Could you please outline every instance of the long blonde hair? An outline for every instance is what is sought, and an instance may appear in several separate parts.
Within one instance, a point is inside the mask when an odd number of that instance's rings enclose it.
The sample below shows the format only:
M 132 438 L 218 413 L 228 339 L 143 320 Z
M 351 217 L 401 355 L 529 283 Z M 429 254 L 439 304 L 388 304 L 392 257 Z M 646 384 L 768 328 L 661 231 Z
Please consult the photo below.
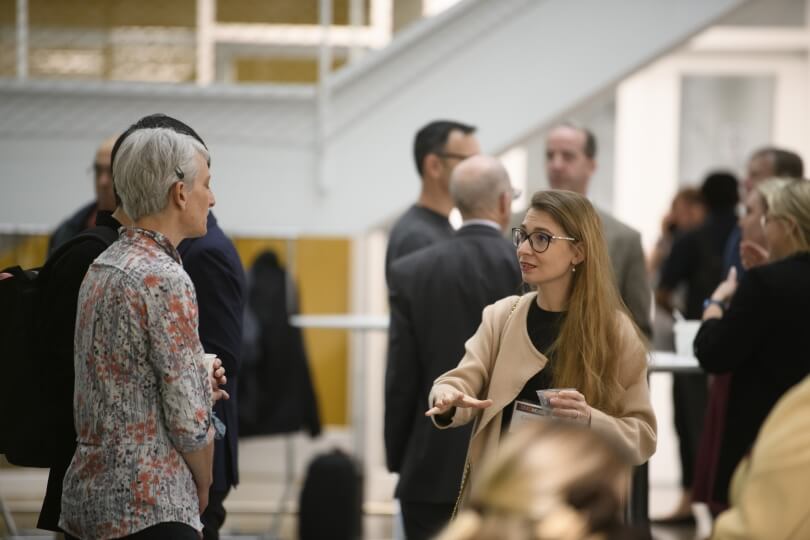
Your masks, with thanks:
M 592 406 L 610 414 L 617 413 L 617 399 L 621 392 L 618 376 L 620 341 L 619 312 L 628 313 L 618 293 L 603 233 L 601 219 L 590 202 L 584 197 L 574 192 L 561 190 L 539 191 L 532 196 L 531 206 L 533 210 L 547 213 L 570 236 L 576 239 L 576 243 L 585 258 L 572 274 L 571 287 L 567 312 L 558 336 L 549 351 L 554 354 L 553 385 L 559 388 L 576 387 Z M 636 327 L 636 335 L 641 335 Z
M 505 538 L 512 540 L 577 540 L 597 538 L 600 534 L 620 526 L 624 494 L 629 484 L 630 459 L 602 435 L 587 428 L 560 421 L 527 425 L 508 437 L 498 453 L 489 458 L 482 467 L 481 481 L 473 485 L 469 507 L 452 522 L 437 540 L 491 540 Z
M 768 201 L 768 210 L 767 215 L 774 218 L 783 218 L 795 225 L 789 229 L 790 240 L 794 248 L 794 252 L 803 251 L 810 251 L 810 183 L 806 180 L 799 180 L 788 184 L 773 193 Z

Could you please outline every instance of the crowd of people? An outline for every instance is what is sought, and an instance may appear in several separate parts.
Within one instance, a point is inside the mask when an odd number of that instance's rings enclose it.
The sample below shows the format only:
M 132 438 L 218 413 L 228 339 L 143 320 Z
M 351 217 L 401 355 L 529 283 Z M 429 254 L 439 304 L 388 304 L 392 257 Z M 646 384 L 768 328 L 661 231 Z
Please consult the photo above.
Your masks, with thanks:
M 703 321 L 693 347 L 700 369 L 674 378 L 675 424 L 680 442 L 683 499 L 667 523 L 690 522 L 692 501 L 704 501 L 718 518 L 714 538 L 800 538 L 810 534 L 800 492 L 810 469 L 806 440 L 810 364 L 802 314 L 810 301 L 810 182 L 804 181 L 801 158 L 782 149 L 767 148 L 753 154 L 743 192 L 744 214 L 737 219 L 739 181 L 728 171 L 712 171 L 701 186 L 677 192 L 653 255 L 646 261 L 639 233 L 588 201 L 587 192 L 597 164 L 597 140 L 587 128 L 568 122 L 551 127 L 546 140 L 546 171 L 551 188 L 533 193 L 528 209 L 516 219 L 510 208 L 518 193 L 501 161 L 481 153 L 474 126 L 456 121 L 434 121 L 416 132 L 413 153 L 422 188 L 418 199 L 391 228 L 385 264 L 390 310 L 385 391 L 384 440 L 388 469 L 399 474 L 396 490 L 405 537 L 411 540 L 650 538 L 644 497 L 630 496 L 657 444 L 657 421 L 651 403 L 647 368 L 653 330 L 653 289 L 657 310 Z M 158 114 L 145 117 L 99 147 L 94 164 L 97 199 L 60 225 L 52 238 L 47 297 L 53 302 L 45 321 L 49 366 L 59 381 L 50 396 L 56 443 L 39 525 L 72 538 L 217 539 L 226 515 L 223 502 L 238 479 L 238 416 L 235 403 L 246 302 L 246 277 L 235 248 L 214 219 L 210 150 L 192 128 L 177 119 Z M 320 431 L 317 413 L 295 421 Z M 463 224 L 455 231 L 447 218 L 456 207 Z M 776 507 L 777 493 L 789 499 L 784 508 Z

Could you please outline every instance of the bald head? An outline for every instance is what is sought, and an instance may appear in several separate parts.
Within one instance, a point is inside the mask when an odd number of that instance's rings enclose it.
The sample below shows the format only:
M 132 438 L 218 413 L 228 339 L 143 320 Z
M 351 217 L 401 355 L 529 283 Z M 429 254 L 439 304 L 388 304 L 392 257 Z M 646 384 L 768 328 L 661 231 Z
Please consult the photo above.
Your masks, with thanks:
M 512 189 L 508 173 L 500 161 L 493 157 L 482 155 L 476 155 L 463 161 L 453 169 L 450 181 L 450 190 L 455 205 L 459 210 L 464 220 L 475 219 L 488 219 L 498 222 L 503 227 L 507 225 L 511 209 Z
M 95 157 L 93 166 L 94 174 L 96 199 L 99 210 L 113 211 L 116 206 L 112 180 L 111 160 L 112 150 L 118 136 L 113 136 L 104 140 L 98 148 Z

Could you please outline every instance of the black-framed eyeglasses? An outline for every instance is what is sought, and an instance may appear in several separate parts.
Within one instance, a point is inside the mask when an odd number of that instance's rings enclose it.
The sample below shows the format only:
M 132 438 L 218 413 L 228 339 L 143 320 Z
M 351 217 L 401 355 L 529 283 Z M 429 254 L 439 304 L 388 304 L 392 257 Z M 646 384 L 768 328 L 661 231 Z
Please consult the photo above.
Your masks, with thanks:
M 574 242 L 578 240 L 570 237 L 551 235 L 547 233 L 538 231 L 539 232 L 528 233 L 520 228 L 512 228 L 512 241 L 515 247 L 519 247 L 524 241 L 528 240 L 531 248 L 538 253 L 543 253 L 548 249 L 552 240 L 564 240 Z

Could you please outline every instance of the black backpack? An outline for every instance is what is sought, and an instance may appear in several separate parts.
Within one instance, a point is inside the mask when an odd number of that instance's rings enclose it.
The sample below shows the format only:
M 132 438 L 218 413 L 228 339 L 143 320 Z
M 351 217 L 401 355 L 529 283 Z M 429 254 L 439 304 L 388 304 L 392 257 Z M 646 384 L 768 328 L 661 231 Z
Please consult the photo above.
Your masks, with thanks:
M 119 237 L 117 231 L 109 227 L 99 226 L 81 233 L 64 244 L 51 254 L 43 267 L 25 270 L 17 265 L 1 271 L 12 275 L 0 281 L 0 354 L 4 380 L 8 381 L 0 395 L 0 451 L 10 463 L 21 466 L 36 467 L 51 467 L 48 421 L 52 414 L 47 407 L 48 372 L 42 344 L 48 340 L 42 329 L 43 310 L 48 309 L 49 303 L 44 293 L 51 267 L 74 246 L 82 242 L 93 241 L 101 243 L 105 249 Z

